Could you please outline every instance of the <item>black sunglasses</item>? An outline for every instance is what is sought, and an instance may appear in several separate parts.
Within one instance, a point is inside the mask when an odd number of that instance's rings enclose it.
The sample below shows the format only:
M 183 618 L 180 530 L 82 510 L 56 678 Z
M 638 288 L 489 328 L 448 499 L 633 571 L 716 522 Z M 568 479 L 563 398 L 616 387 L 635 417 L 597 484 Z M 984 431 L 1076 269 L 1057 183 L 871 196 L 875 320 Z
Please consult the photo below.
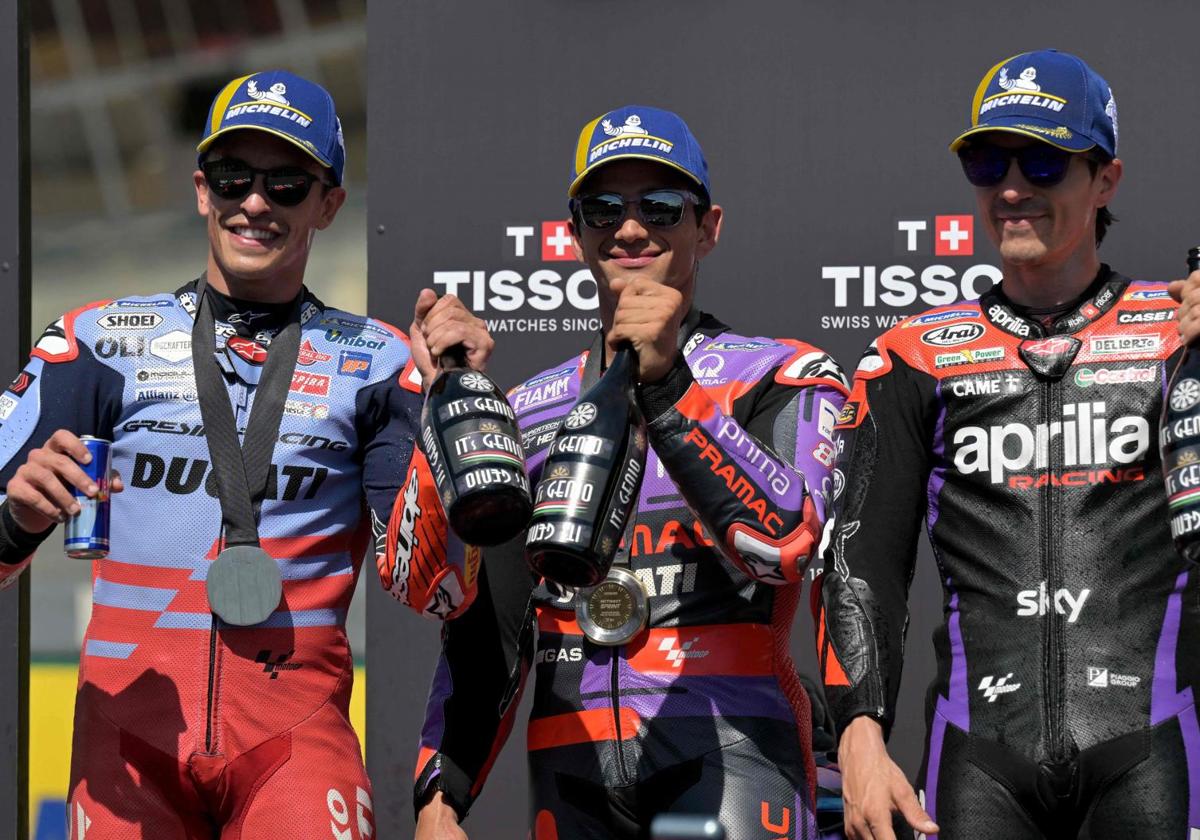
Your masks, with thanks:
M 271 202 L 284 206 L 296 206 L 306 199 L 314 183 L 323 181 L 318 177 L 298 167 L 288 166 L 269 169 L 258 169 L 237 158 L 220 158 L 206 161 L 201 167 L 209 187 L 220 198 L 228 200 L 241 199 L 249 193 L 257 176 L 262 175 L 264 179 L 264 194 Z
M 635 204 L 638 218 L 647 225 L 662 228 L 670 228 L 680 224 L 689 201 L 697 206 L 702 204 L 700 197 L 686 190 L 658 189 L 647 192 L 635 199 L 627 199 L 618 193 L 608 192 L 581 196 L 574 199 L 574 205 L 584 226 L 596 230 L 614 229 L 624 222 L 629 204 Z
M 959 149 L 958 154 L 964 172 L 969 182 L 978 187 L 993 187 L 1002 182 L 1008 173 L 1011 162 L 1015 157 L 1023 177 L 1034 187 L 1050 187 L 1058 184 L 1065 178 L 1072 158 L 1077 154 L 1043 143 L 1017 148 L 1007 148 L 989 144 L 971 144 Z

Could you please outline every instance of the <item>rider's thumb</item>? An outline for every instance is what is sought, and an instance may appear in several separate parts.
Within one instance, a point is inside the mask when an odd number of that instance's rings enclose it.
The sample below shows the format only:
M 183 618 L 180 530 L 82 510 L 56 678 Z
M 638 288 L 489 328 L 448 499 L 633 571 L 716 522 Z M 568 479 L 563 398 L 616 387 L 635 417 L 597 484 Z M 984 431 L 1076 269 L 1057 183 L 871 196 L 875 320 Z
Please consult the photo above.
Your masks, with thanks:
M 939 830 L 937 825 L 923 808 L 910 788 L 896 796 L 900 812 L 911 827 L 924 834 L 935 834 Z

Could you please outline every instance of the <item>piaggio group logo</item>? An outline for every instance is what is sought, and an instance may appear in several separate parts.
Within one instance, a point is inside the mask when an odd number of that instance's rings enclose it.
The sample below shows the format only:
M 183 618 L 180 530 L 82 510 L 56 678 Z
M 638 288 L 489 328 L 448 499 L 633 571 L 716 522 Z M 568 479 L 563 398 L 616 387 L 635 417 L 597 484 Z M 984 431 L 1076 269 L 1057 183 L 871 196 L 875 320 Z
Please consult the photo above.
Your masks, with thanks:
M 601 327 L 596 312 L 599 306 L 596 283 L 589 269 L 581 265 L 564 268 L 556 264 L 575 262 L 576 258 L 568 220 L 552 220 L 529 224 L 508 224 L 503 226 L 503 265 L 499 267 L 471 269 L 457 268 L 434 270 L 433 285 L 443 293 L 456 295 L 479 317 L 483 319 L 491 333 L 593 332 Z
M 1001 279 L 999 267 L 975 261 L 975 217 L 968 214 L 948 214 L 922 218 L 899 218 L 894 220 L 892 252 L 897 256 L 892 265 L 841 264 L 821 266 L 821 280 L 832 282 L 834 295 L 833 310 L 820 314 L 819 326 L 823 330 L 870 330 L 876 332 L 890 328 L 906 317 L 927 308 L 975 300 Z M 929 322 L 952 317 L 948 313 Z M 978 317 L 973 313 L 965 313 L 959 317 Z

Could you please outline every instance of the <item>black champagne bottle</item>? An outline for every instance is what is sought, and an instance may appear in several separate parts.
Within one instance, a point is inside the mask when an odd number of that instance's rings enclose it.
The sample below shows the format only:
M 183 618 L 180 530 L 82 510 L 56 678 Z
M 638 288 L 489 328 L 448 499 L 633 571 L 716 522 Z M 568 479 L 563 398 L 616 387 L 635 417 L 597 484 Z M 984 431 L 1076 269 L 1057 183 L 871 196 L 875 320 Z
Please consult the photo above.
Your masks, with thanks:
M 630 347 L 619 348 L 605 374 L 581 396 L 564 420 L 551 444 L 534 496 L 534 507 L 526 544 L 526 557 L 533 571 L 557 583 L 577 587 L 593 586 L 605 579 L 638 495 L 645 468 L 647 442 L 646 423 L 632 393 L 638 358 Z
M 1200 351 L 1193 345 L 1186 348 L 1170 380 L 1160 426 L 1160 450 L 1168 499 L 1171 532 L 1175 548 L 1182 557 L 1190 562 L 1200 562 Z M 1200 246 L 1188 250 L 1188 274 L 1200 268 Z
M 440 371 L 428 391 L 421 418 L 423 444 L 452 530 L 467 544 L 490 547 L 512 539 L 527 526 L 532 508 L 529 484 L 516 416 L 501 390 L 486 374 L 468 368 L 465 348 L 459 344 L 440 355 Z

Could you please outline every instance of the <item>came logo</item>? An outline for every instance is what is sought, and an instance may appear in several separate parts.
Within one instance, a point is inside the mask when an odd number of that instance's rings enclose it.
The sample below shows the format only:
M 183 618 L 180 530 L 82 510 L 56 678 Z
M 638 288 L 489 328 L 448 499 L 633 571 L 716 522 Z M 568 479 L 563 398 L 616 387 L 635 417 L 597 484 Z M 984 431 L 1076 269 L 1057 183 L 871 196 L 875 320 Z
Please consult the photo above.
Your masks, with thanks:
M 1015 683 L 1009 684 L 1007 681 L 1013 678 L 1013 674 L 1009 672 L 1006 676 L 996 679 L 992 676 L 985 676 L 981 681 L 977 689 L 982 691 L 988 702 L 994 703 L 999 695 L 1015 692 L 1021 687 L 1021 683 Z

